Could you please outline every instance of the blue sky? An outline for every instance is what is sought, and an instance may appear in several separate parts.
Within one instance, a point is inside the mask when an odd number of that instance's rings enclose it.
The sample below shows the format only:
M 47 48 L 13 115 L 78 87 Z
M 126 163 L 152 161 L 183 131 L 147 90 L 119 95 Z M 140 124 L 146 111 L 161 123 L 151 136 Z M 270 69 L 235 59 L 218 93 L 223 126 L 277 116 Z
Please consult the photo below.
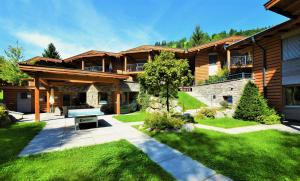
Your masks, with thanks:
M 268 0 L 152 0 L 39 0 L 2 0 L 0 8 L 0 55 L 10 45 L 16 45 L 16 41 L 24 49 L 25 59 L 42 54 L 43 50 L 50 42 L 54 43 L 63 58 L 64 58 L 90 50 L 119 51 L 127 49 L 144 44 L 153 44 L 157 41 L 166 40 L 176 40 L 185 37 L 189 37 L 193 31 L 196 25 L 200 25 L 203 30 L 211 34 L 232 28 L 239 29 L 245 29 L 275 25 L 286 20 L 284 17 L 265 10 L 263 4 Z

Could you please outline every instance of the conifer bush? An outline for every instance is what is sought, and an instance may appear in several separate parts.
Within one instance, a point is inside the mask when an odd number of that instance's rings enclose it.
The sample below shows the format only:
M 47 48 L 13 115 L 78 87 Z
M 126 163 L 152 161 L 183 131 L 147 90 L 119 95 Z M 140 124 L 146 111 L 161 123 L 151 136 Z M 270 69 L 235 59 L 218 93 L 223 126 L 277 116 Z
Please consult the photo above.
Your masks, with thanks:
M 246 85 L 234 115 L 234 118 L 239 119 L 256 121 L 261 123 L 270 124 L 274 124 L 279 122 L 280 118 L 273 109 L 269 108 L 267 102 L 262 95 L 260 95 L 259 91 L 255 84 L 249 81 Z M 273 118 L 277 118 L 277 122 L 275 119 Z M 267 121 L 271 119 L 273 121 Z

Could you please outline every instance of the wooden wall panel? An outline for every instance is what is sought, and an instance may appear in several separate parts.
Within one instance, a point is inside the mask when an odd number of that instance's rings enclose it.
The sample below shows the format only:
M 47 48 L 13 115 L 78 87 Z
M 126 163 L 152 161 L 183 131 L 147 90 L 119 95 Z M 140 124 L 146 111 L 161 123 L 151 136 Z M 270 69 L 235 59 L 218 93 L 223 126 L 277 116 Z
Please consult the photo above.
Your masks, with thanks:
M 283 104 L 282 97 L 283 92 L 282 87 L 282 75 L 281 68 L 282 64 L 281 59 L 281 39 L 278 35 L 277 37 L 267 38 L 257 42 L 266 49 L 266 60 L 267 68 L 266 73 L 267 95 L 268 103 L 278 111 L 282 111 Z M 254 46 L 254 52 L 253 73 L 254 81 L 262 94 L 263 91 L 263 76 L 262 72 L 263 68 L 263 52 L 258 46 Z
M 200 80 L 204 80 L 208 79 L 208 69 L 209 67 L 208 62 L 209 64 L 208 56 L 207 52 L 200 52 L 195 55 L 195 79 L 196 85 Z

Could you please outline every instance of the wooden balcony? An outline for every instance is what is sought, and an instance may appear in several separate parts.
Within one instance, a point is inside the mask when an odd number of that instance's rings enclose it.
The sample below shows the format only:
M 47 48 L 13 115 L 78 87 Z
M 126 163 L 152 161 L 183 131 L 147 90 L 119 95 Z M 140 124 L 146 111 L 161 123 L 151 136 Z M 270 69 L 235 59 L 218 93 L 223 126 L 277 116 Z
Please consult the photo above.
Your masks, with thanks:
M 239 55 L 237 56 L 231 56 L 230 59 L 230 67 L 233 68 L 248 68 L 252 67 L 252 56 L 248 55 Z
M 136 74 L 140 73 L 144 71 L 144 67 L 143 69 L 145 63 L 135 63 L 133 64 L 127 64 L 126 71 L 123 73 L 128 74 Z

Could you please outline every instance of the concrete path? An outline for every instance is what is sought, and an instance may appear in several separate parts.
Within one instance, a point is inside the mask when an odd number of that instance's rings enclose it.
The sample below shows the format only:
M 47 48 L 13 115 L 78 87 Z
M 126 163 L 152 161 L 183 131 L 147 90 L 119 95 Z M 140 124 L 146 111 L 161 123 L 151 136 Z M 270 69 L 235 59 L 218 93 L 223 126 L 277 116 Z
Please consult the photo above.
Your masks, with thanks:
M 249 126 L 234 128 L 230 128 L 228 129 L 211 126 L 200 124 L 196 124 L 194 125 L 198 128 L 212 130 L 221 132 L 229 134 L 238 134 L 252 132 L 266 130 L 275 130 L 287 132 L 298 134 L 300 134 L 300 126 L 287 126 L 282 124 L 270 125 L 259 125 Z
M 102 116 L 103 121 L 100 121 L 102 127 L 93 129 L 74 131 L 73 123 L 74 119 L 55 119 L 47 122 L 47 124 L 43 130 L 38 134 L 20 154 L 22 156 L 52 151 L 57 151 L 82 146 L 94 145 L 118 140 L 125 139 L 134 145 L 148 155 L 150 159 L 154 161 L 175 178 L 178 180 L 187 181 L 212 180 L 225 181 L 230 179 L 222 175 L 218 174 L 213 170 L 209 168 L 176 150 L 166 145 L 159 142 L 145 134 L 137 130 L 127 123 L 122 123 L 112 118 L 112 116 Z

